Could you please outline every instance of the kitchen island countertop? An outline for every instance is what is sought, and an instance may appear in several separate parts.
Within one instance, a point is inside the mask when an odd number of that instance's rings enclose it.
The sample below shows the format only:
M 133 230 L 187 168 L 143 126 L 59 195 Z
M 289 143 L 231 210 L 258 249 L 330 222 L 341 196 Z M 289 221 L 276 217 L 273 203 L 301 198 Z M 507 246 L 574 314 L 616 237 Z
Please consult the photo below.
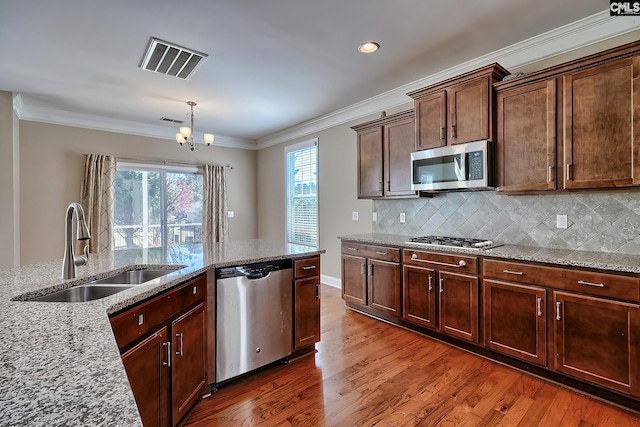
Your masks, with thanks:
M 163 253 L 156 249 L 131 249 L 97 256 L 92 253 L 87 266 L 77 268 L 77 279 L 61 281 L 61 260 L 10 269 L 0 270 L 0 361 L 0 425 L 41 426 L 88 426 L 140 426 L 141 422 L 113 334 L 108 315 L 114 313 L 186 281 L 212 268 L 315 255 L 325 252 L 306 247 L 263 240 L 248 240 L 215 245 L 205 249 L 200 245 L 174 247 Z M 149 282 L 101 299 L 80 303 L 23 301 L 22 299 L 69 287 L 81 282 L 106 276 L 108 272 L 122 271 L 131 265 L 136 266 L 161 265 L 185 265 L 186 267 Z
M 453 247 L 428 246 L 419 244 L 409 243 L 408 240 L 414 236 L 374 233 L 369 234 L 347 235 L 338 237 L 344 241 L 351 241 L 363 243 L 389 245 L 429 251 L 437 251 L 479 255 L 487 257 L 520 261 L 526 261 L 584 268 L 604 270 L 625 273 L 640 273 L 640 255 L 616 253 L 607 253 L 565 249 L 555 249 L 539 247 L 514 245 L 506 244 L 489 249 L 469 249 Z

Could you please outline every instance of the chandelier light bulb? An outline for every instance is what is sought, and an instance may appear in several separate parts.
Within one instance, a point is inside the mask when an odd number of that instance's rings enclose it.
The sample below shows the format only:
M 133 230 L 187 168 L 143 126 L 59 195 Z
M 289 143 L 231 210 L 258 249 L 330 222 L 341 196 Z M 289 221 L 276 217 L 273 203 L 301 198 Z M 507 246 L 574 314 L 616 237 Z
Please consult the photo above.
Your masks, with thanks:
M 214 136 L 213 134 L 205 133 L 204 136 L 204 143 L 205 141 L 206 145 L 210 145 L 212 144 L 214 140 Z
M 192 132 L 191 128 L 187 127 L 180 127 L 180 133 L 181 135 L 185 140 L 191 136 L 191 132 Z

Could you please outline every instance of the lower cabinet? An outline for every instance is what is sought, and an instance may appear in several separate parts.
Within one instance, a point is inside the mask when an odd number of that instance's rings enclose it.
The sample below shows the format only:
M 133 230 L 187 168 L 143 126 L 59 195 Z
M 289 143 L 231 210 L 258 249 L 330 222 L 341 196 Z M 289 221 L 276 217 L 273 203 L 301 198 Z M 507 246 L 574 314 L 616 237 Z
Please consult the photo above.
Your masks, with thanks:
M 399 263 L 370 259 L 368 262 L 368 304 L 370 307 L 394 316 L 401 317 L 401 271 Z
M 152 298 L 113 316 L 110 320 L 115 337 L 122 354 L 122 359 L 144 426 L 176 426 L 199 397 L 206 383 L 206 336 L 207 332 L 205 302 L 206 298 L 206 274 L 201 276 L 156 297 Z
M 320 256 L 315 256 L 304 259 L 298 259 L 294 260 L 294 276 L 293 289 L 294 307 L 293 314 L 294 318 L 293 329 L 293 351 L 316 343 L 320 341 L 321 328 L 320 327 L 320 311 L 321 307 L 320 290 Z
M 555 337 L 554 369 L 572 376 L 635 396 L 640 396 L 640 353 L 638 355 L 640 327 L 640 305 L 566 292 L 553 291 L 553 301 L 555 310 L 553 314 Z
M 460 274 L 447 272 L 439 272 L 439 329 L 443 332 L 462 339 L 476 343 L 479 343 L 479 330 L 478 291 L 478 278 L 474 276 Z
M 538 287 L 484 279 L 483 284 L 483 320 L 484 342 L 485 346 L 510 356 L 543 366 L 547 366 L 546 315 L 546 289 Z
M 403 319 L 412 323 L 425 327 L 435 329 L 436 327 L 436 293 L 434 287 L 436 280 L 436 271 L 428 268 L 405 265 L 403 267 Z

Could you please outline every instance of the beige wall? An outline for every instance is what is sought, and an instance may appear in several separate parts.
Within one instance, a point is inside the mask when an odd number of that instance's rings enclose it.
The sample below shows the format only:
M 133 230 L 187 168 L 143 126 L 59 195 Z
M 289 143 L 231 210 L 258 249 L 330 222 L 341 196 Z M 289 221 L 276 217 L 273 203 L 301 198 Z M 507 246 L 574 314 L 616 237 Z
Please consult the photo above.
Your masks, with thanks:
M 15 122 L 14 118 L 12 93 L 0 91 L 0 202 L 0 234 L 1 238 L 0 249 L 0 268 L 14 267 L 18 261 L 17 257 L 14 230 L 17 217 L 14 208 L 15 183 L 17 178 L 16 161 L 17 157 L 14 127 Z
M 132 158 L 155 159 L 195 163 L 228 164 L 234 167 L 227 173 L 228 207 L 235 212 L 235 217 L 229 219 L 229 238 L 235 240 L 257 238 L 256 205 L 256 151 L 219 147 L 203 148 L 194 153 L 172 141 L 27 121 L 20 121 L 20 158 L 21 260 L 23 265 L 48 260 L 59 259 L 63 256 L 64 237 L 64 215 L 68 204 L 79 199 L 84 163 L 84 154 L 90 153 L 105 154 Z
M 336 279 L 340 279 L 340 248 L 338 236 L 349 234 L 368 233 L 372 231 L 372 216 L 373 203 L 369 200 L 358 200 L 356 189 L 356 133 L 349 127 L 377 118 L 376 114 L 261 150 L 258 153 L 258 197 L 260 209 L 258 223 L 258 230 L 260 238 L 269 238 L 284 239 L 285 232 L 284 175 L 284 146 L 317 137 L 319 141 L 319 209 L 320 247 L 328 252 L 322 257 L 322 274 Z M 511 72 L 522 71 L 530 72 L 595 53 L 609 48 L 640 39 L 640 30 L 617 38 L 612 39 L 565 54 Z M 388 114 L 414 107 L 408 98 L 408 104 L 402 107 L 387 110 Z M 351 220 L 351 211 L 359 211 L 359 221 L 355 222 Z

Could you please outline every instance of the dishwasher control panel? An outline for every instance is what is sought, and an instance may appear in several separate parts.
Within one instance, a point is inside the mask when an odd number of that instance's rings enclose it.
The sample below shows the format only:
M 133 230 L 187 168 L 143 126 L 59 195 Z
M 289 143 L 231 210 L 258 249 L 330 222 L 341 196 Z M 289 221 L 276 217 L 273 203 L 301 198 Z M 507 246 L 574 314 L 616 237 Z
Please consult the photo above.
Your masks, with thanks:
M 243 276 L 250 278 L 259 278 L 267 276 L 270 272 L 292 268 L 292 259 L 287 259 L 285 260 L 280 260 L 230 267 L 216 269 L 216 279 L 220 279 Z

